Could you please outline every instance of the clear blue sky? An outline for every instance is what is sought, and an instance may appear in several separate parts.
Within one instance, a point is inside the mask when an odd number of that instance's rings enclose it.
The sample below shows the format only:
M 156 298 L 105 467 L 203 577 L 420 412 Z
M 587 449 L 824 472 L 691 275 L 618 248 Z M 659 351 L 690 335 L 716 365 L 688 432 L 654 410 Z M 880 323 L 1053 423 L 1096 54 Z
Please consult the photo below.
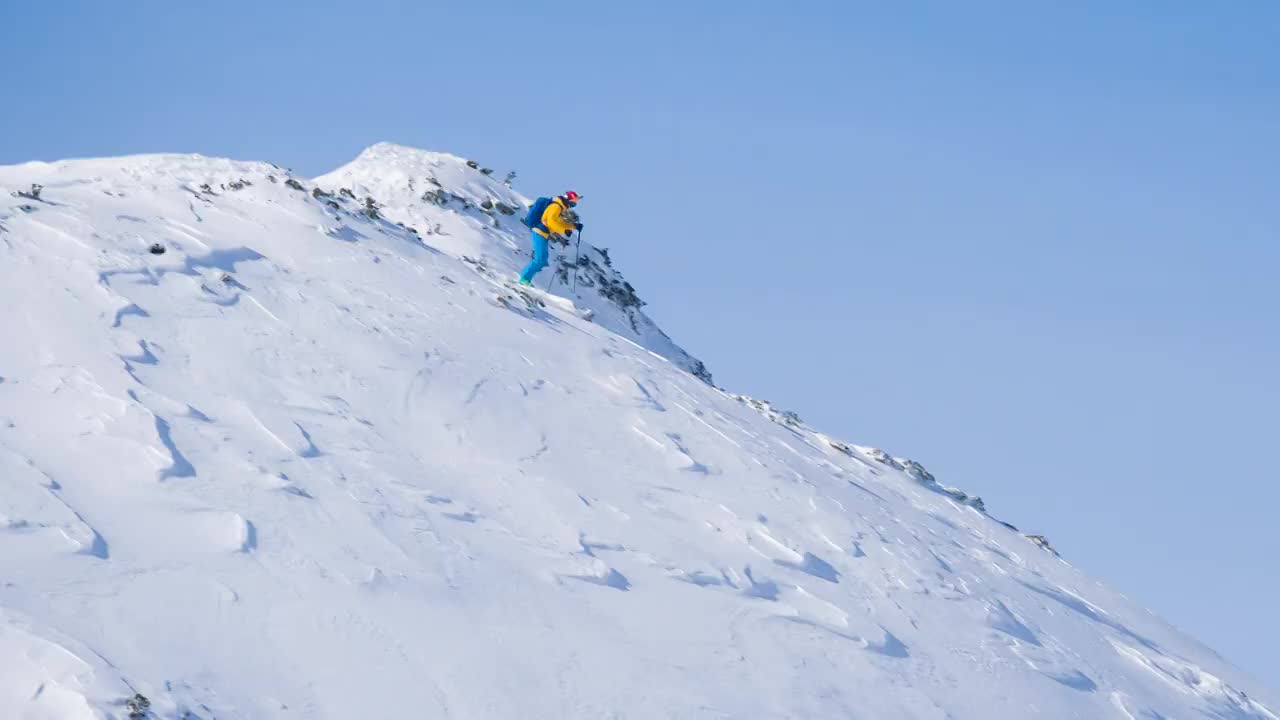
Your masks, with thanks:
M 960 2 L 332 3 L 54 2 L 0 1 L 0 162 L 175 150 L 273 161 L 309 175 L 328 171 L 380 139 L 451 151 L 521 175 L 518 185 L 530 195 L 574 188 L 583 193 L 588 241 L 605 245 L 671 334 L 707 361 L 722 386 L 773 400 L 834 435 L 920 459 L 944 481 L 980 493 L 996 516 L 1049 536 L 1069 559 L 1156 610 L 1275 687 L 1280 686 L 1279 549 L 1274 512 L 1280 505 L 1280 475 L 1273 457 L 1280 440 L 1280 2 Z

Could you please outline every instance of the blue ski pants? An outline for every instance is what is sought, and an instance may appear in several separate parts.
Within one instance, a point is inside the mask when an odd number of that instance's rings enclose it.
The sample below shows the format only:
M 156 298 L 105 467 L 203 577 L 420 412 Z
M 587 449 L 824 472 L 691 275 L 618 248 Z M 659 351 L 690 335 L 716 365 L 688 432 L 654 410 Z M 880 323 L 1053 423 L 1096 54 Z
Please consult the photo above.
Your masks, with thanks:
M 548 239 L 544 237 L 535 231 L 531 231 L 531 237 L 533 249 L 533 258 L 520 275 L 521 281 L 531 282 L 536 274 L 547 266 L 549 254 L 549 246 Z

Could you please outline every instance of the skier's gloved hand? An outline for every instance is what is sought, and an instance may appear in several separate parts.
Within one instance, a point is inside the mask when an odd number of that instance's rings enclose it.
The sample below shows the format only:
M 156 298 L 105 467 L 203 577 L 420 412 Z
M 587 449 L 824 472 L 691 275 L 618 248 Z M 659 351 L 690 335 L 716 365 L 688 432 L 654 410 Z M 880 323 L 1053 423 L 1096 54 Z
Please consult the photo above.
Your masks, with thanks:
M 575 224 L 575 228 L 579 231 L 581 231 L 584 227 L 583 223 L 579 222 Z

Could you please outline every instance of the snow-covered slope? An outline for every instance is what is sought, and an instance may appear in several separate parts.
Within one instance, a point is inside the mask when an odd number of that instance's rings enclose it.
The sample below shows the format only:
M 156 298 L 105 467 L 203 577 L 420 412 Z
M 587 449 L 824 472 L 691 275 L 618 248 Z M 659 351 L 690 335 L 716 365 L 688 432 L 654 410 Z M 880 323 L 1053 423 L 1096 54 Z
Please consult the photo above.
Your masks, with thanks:
M 377 145 L 350 166 L 313 182 L 268 165 L 177 155 L 0 167 L 0 597 L 0 719 L 126 718 L 135 693 L 150 699 L 149 718 L 219 718 L 1062 718 L 1274 720 L 1274 699 L 1216 655 L 980 510 L 981 503 L 938 484 L 918 465 L 832 439 L 765 404 L 725 393 L 689 373 L 702 368 L 639 313 L 589 289 L 578 302 L 598 311 L 595 324 L 557 301 L 539 307 L 495 300 L 503 292 L 477 261 L 499 276 L 524 262 L 518 216 L 484 212 L 484 200 L 516 207 L 525 199 L 452 157 Z M 423 192 L 450 192 L 446 207 L 423 202 Z M 620 283 L 602 261 L 580 269 Z

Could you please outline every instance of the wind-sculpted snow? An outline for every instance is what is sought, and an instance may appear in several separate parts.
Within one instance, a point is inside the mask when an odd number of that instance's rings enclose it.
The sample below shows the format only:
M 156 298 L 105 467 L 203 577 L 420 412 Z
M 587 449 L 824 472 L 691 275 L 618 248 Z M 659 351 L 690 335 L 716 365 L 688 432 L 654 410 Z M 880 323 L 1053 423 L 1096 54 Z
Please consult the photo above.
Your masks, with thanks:
M 150 699 L 149 718 L 217 720 L 292 718 L 1061 718 L 1274 720 L 1274 698 L 1224 660 L 982 511 L 981 501 L 939 484 L 917 464 L 827 437 L 764 404 L 724 393 L 693 375 L 697 364 L 654 328 L 592 296 L 593 323 L 563 302 L 495 303 L 498 285 L 478 267 L 515 270 L 519 237 L 509 218 L 417 207 L 395 193 L 412 176 L 415 198 L 428 191 L 399 160 L 439 162 L 438 183 L 470 201 L 522 202 L 459 160 L 382 146 L 365 154 L 360 178 L 307 180 L 270 165 L 181 155 L 0 167 L 0 666 L 0 718 L 125 718 L 135 693 Z M 42 184 L 38 198 L 11 195 Z

